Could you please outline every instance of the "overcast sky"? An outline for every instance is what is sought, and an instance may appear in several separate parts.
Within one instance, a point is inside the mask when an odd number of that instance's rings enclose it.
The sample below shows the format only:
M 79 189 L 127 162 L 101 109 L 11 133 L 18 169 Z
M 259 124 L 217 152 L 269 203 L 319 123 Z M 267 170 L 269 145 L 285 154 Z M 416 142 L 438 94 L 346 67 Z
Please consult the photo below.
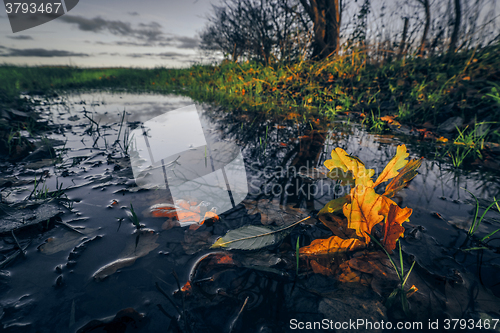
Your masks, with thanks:
M 80 0 L 77 6 L 63 16 L 39 26 L 13 34 L 5 10 L 0 11 L 0 63 L 36 65 L 75 65 L 83 67 L 153 67 L 157 66 L 174 67 L 186 67 L 201 60 L 201 53 L 197 50 L 198 34 L 205 25 L 207 16 L 216 0 L 152 0 L 142 1 L 120 0 Z

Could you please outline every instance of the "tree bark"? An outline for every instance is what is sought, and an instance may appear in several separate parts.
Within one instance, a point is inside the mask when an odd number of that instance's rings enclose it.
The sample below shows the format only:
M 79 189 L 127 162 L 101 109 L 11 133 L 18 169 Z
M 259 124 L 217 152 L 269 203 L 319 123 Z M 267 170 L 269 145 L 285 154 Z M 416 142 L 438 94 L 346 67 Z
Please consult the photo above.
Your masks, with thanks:
M 429 0 L 417 0 L 424 6 L 425 10 L 425 14 L 426 16 L 424 29 L 422 37 L 421 44 L 419 48 L 419 53 L 422 57 L 426 44 L 427 36 L 429 31 L 431 20 L 430 7 Z
M 454 0 L 455 11 L 455 15 L 454 26 L 452 34 L 449 48 L 449 52 L 450 54 L 455 52 L 456 46 L 458 40 L 460 27 L 461 23 L 461 5 L 460 0 Z
M 409 19 L 407 17 L 405 18 L 404 19 L 404 26 L 403 30 L 402 39 L 400 45 L 399 51 L 397 59 L 400 60 L 403 55 L 405 51 L 406 45 L 406 41 L 409 23 Z
M 300 0 L 300 1 L 313 24 L 314 39 L 313 44 L 313 57 L 320 59 L 323 59 L 333 54 L 337 54 L 339 49 L 339 38 L 341 18 L 340 13 L 339 0 Z

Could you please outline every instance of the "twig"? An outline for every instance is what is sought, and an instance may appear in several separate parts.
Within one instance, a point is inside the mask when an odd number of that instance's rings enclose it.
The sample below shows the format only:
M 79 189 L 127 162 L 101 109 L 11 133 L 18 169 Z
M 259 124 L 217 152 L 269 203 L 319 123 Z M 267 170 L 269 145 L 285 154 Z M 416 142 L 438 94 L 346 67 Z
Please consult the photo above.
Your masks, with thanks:
M 21 250 L 21 252 L 23 255 L 24 257 L 26 254 L 24 250 L 23 250 L 18 241 L 14 233 L 14 230 L 11 230 L 11 233 L 19 250 Z
M 157 282 L 155 283 L 157 290 L 161 293 L 169 300 L 176 310 L 181 317 L 183 317 L 183 315 L 181 311 L 175 303 L 167 293 L 161 288 Z
M 229 332 L 230 333 L 232 332 L 235 326 L 235 325 L 244 309 L 247 304 L 248 300 L 249 300 L 249 296 L 247 296 L 244 302 L 244 303 L 241 308 L 234 321 L 232 323 Z
M 67 223 L 63 221 L 56 221 L 56 223 L 60 224 L 68 228 L 73 231 L 78 233 L 82 235 L 86 235 L 85 234 L 78 230 L 73 227 Z

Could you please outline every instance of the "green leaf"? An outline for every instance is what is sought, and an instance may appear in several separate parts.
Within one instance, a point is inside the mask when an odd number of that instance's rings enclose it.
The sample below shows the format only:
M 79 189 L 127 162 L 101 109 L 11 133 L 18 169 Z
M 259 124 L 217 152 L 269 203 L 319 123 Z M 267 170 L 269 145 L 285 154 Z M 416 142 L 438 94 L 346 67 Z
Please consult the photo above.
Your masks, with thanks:
M 350 195 L 346 195 L 346 196 L 332 200 L 325 205 L 319 212 L 318 214 L 328 214 L 326 213 L 337 214 L 338 212 L 342 213 L 343 207 L 345 203 L 350 203 Z
M 276 244 L 284 238 L 287 234 L 287 230 L 310 217 L 307 217 L 303 219 L 283 228 L 275 229 L 268 227 L 252 225 L 248 225 L 228 232 L 225 236 L 219 238 L 210 248 L 221 248 L 245 250 L 254 250 Z

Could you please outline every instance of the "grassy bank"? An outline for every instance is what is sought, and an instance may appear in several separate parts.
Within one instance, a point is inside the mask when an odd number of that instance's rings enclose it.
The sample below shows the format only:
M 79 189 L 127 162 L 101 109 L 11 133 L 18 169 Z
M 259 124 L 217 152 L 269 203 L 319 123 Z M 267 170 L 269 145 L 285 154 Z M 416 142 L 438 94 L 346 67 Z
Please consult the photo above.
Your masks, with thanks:
M 452 57 L 414 58 L 380 64 L 372 64 L 364 52 L 355 52 L 333 60 L 317 62 L 303 62 L 266 66 L 256 63 L 234 63 L 226 62 L 218 66 L 206 66 L 196 65 L 186 69 L 137 69 L 129 68 L 85 69 L 69 67 L 30 67 L 0 66 L 0 97 L 4 105 L 14 100 L 23 91 L 46 93 L 62 89 L 77 89 L 122 88 L 134 91 L 141 90 L 183 94 L 199 101 L 214 102 L 230 108 L 253 109 L 276 112 L 313 113 L 332 117 L 339 112 L 359 112 L 373 123 L 385 115 L 397 116 L 399 122 L 419 125 L 436 126 L 452 116 L 461 116 L 466 123 L 483 121 L 496 122 L 500 120 L 500 45 L 487 48 L 459 53 Z

